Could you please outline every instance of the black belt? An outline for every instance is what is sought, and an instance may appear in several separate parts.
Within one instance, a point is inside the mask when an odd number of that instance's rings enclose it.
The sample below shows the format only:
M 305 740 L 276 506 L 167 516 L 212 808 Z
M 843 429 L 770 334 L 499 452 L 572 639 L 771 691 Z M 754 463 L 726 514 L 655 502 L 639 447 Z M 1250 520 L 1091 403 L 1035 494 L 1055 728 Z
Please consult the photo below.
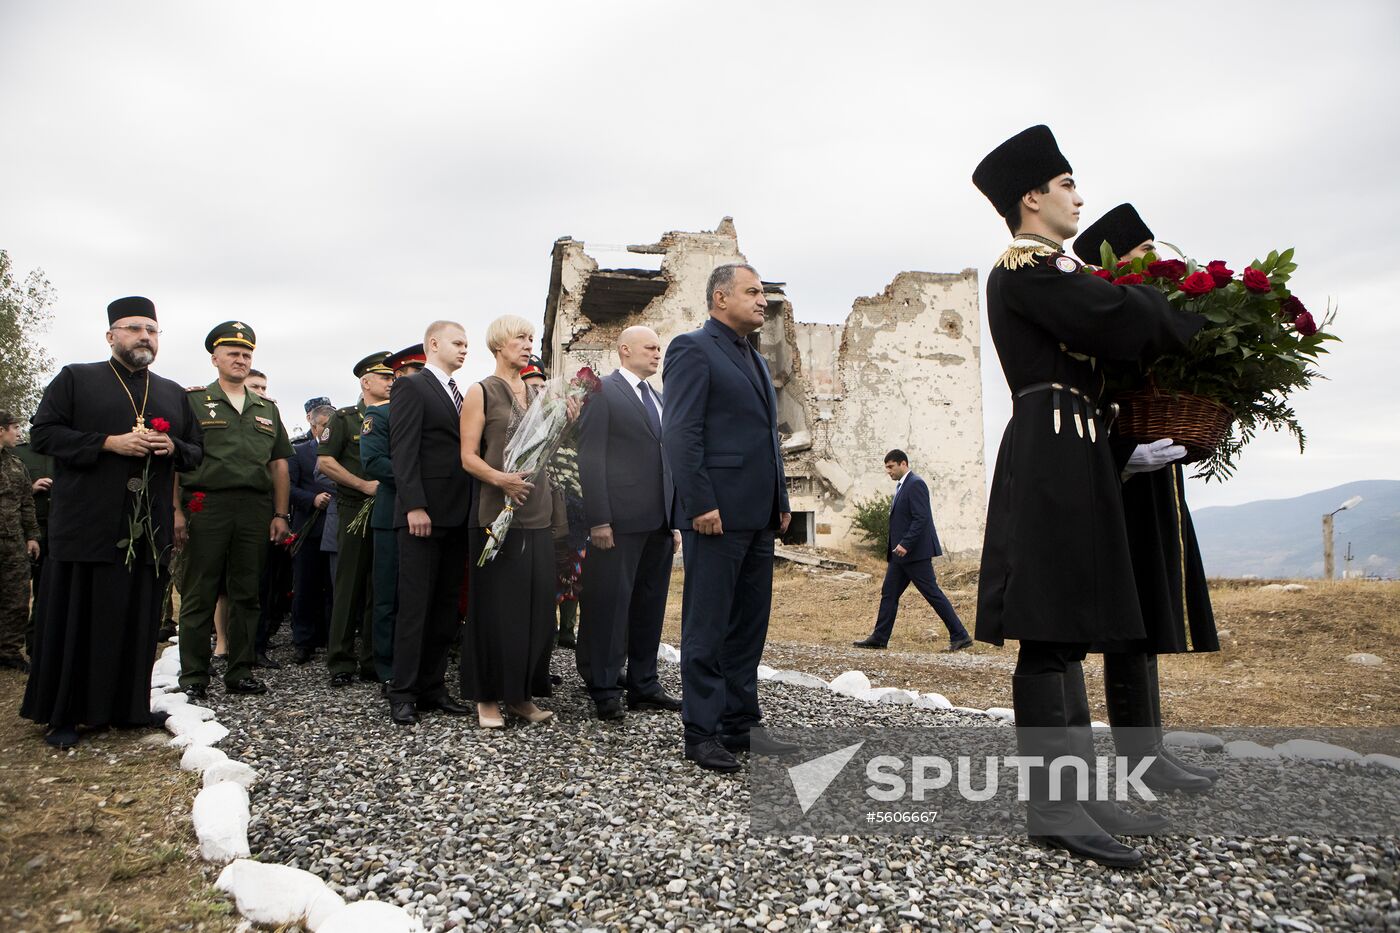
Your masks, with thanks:
M 1092 404 L 1090 395 L 1076 387 L 1056 382 L 1042 382 L 1026 386 L 1014 392 L 1014 398 L 1018 399 L 1040 392 L 1048 391 L 1052 393 L 1052 422 L 1054 433 L 1059 434 L 1062 426 L 1062 393 L 1069 393 L 1071 411 L 1076 430 L 1080 438 L 1085 437 L 1086 425 L 1090 442 L 1097 442 L 1097 430 L 1096 417 L 1102 417 L 1102 411 Z M 1109 406 L 1110 410 L 1109 424 L 1117 417 L 1118 405 L 1114 403 Z M 1081 403 L 1083 412 L 1081 416 Z

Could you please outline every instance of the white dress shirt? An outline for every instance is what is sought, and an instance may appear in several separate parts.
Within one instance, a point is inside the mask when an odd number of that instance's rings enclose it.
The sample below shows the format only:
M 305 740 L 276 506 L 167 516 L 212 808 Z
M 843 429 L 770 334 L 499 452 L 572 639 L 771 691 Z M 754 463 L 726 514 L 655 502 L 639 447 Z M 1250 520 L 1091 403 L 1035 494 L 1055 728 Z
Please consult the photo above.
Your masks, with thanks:
M 451 390 L 448 385 L 449 380 L 453 378 L 453 376 L 445 372 L 432 363 L 426 363 L 424 367 L 424 371 L 432 374 L 440 383 L 450 399 L 452 395 Z M 459 391 L 462 390 L 458 385 Z

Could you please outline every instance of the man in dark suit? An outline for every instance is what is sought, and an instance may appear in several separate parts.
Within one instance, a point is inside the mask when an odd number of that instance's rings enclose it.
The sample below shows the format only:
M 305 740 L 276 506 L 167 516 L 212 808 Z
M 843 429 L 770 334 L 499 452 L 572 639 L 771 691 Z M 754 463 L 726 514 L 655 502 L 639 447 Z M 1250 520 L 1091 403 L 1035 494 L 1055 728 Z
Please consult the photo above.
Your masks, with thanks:
M 310 399 L 304 404 L 309 431 L 293 443 L 294 456 L 288 461 L 291 504 L 293 508 L 293 528 L 298 538 L 293 559 L 292 637 L 295 663 L 306 664 L 314 658 L 316 648 L 327 643 L 333 580 L 328 552 L 321 551 L 320 541 L 335 492 L 334 483 L 316 471 L 318 443 L 326 435 L 328 423 L 335 410 L 329 398 L 323 396 Z
M 681 710 L 681 701 L 667 694 L 657 679 L 657 653 L 663 624 L 672 562 L 680 538 L 670 525 L 674 491 L 662 446 L 663 399 L 646 380 L 657 372 L 661 361 L 661 339 L 649 327 L 628 327 L 618 338 L 621 367 L 604 380 L 581 414 L 578 460 L 585 515 L 590 528 L 576 655 L 577 668 L 596 706 L 599 720 L 623 719 L 621 676 L 625 665 L 627 705 L 635 710 Z
M 450 643 L 457 627 L 457 603 L 468 551 L 466 521 L 471 498 L 470 479 L 462 466 L 459 422 L 462 394 L 453 376 L 466 360 L 467 340 L 461 324 L 439 320 L 429 326 L 424 338 L 425 367 L 422 372 L 399 379 L 395 384 L 389 428 L 392 469 L 397 491 L 394 522 L 399 543 L 398 612 L 394 631 L 393 676 L 388 692 L 393 722 L 403 725 L 417 723 L 418 711 L 436 709 L 453 716 L 473 712 L 449 696 L 444 681 Z
M 765 361 L 747 338 L 763 325 L 766 306 L 763 285 L 752 266 L 726 263 L 713 270 L 706 288 L 710 317 L 701 329 L 673 338 L 665 360 L 666 413 L 662 439 L 677 491 L 672 520 L 682 534 L 685 571 L 681 657 L 686 758 L 706 769 L 727 772 L 739 769 L 735 751 L 782 755 L 798 749 L 755 728 L 761 721 L 757 692 L 757 671 L 769 620 L 775 533 L 785 533 L 791 518 L 776 424 L 777 399 Z
M 931 559 L 943 553 L 931 512 L 929 490 L 924 480 L 910 470 L 908 458 L 904 451 L 895 449 L 886 454 L 885 467 L 888 476 L 897 483 L 891 507 L 885 557 L 888 562 L 875 629 L 865 640 L 853 642 L 855 647 L 878 649 L 886 647 L 895 622 L 899 600 L 911 581 L 935 611 L 948 629 L 950 640 L 947 651 L 952 652 L 971 647 L 972 640 L 950 602 L 937 583 Z

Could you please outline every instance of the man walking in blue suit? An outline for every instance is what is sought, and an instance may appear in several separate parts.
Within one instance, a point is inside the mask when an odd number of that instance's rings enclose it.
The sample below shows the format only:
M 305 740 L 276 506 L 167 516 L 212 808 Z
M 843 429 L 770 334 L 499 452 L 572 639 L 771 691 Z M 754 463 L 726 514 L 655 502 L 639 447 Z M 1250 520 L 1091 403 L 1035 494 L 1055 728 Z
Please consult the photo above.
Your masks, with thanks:
M 895 449 L 886 454 L 885 471 L 897 484 L 891 508 L 886 548 L 887 570 L 883 585 L 876 625 L 872 634 L 864 640 L 853 642 L 855 647 L 878 649 L 886 647 L 895 622 L 899 600 L 911 581 L 948 628 L 950 639 L 947 651 L 954 652 L 971 646 L 972 641 L 950 602 L 937 584 L 931 558 L 943 554 L 932 517 L 929 490 L 924 480 L 910 470 L 907 456 L 903 450 Z
M 672 527 L 681 529 L 685 575 L 682 612 L 681 670 L 685 757 L 705 769 L 729 773 L 740 768 L 734 753 L 787 754 L 799 747 L 773 739 L 757 727 L 761 719 L 757 690 L 757 667 L 765 644 L 771 601 L 775 533 L 784 533 L 791 519 L 776 423 L 777 398 L 766 363 L 748 338 L 763 326 L 767 305 L 763 285 L 752 266 L 726 263 L 714 269 L 706 286 L 709 318 L 701 329 L 674 337 L 667 350 L 664 368 L 666 397 L 661 439 L 676 489 Z

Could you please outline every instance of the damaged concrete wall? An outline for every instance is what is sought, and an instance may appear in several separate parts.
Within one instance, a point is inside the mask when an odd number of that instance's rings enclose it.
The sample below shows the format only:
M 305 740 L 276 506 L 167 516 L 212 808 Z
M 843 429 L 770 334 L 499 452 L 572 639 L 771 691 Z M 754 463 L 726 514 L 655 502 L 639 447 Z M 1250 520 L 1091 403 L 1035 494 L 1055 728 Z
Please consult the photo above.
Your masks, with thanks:
M 778 418 L 793 509 L 801 515 L 794 534 L 820 546 L 851 547 L 858 542 L 850 533 L 854 501 L 892 490 L 883 470 L 883 454 L 892 447 L 903 447 L 932 490 L 935 519 L 946 551 L 972 553 L 981 547 L 985 500 L 979 358 L 980 331 L 975 270 L 955 274 L 903 272 L 878 296 L 858 299 L 844 325 L 799 323 L 781 283 L 765 282 L 769 313 L 756 341 L 768 363 L 779 398 Z M 660 270 L 600 269 L 581 242 L 565 236 L 555 243 L 541 352 L 550 372 L 569 373 L 586 364 L 605 374 L 617 367 L 616 336 L 629 325 L 644 324 L 656 330 L 665 346 L 674 335 L 695 329 L 706 320 L 704 287 L 711 270 L 725 262 L 744 262 L 732 221 L 726 217 L 714 231 L 667 233 L 658 243 L 628 247 L 629 253 L 662 255 Z
M 818 543 L 848 541 L 855 501 L 891 491 L 892 485 L 883 472 L 883 456 L 892 447 L 907 451 L 913 469 L 927 480 L 932 496 L 935 521 L 946 552 L 967 554 L 981 548 L 985 514 L 985 474 L 980 374 L 980 335 L 976 271 L 956 274 L 901 272 L 880 296 L 857 299 L 844 325 L 799 324 L 797 344 L 810 382 L 813 418 L 813 467 L 825 480 L 808 501 L 818 513 Z M 834 462 L 841 470 L 833 472 L 826 461 Z

